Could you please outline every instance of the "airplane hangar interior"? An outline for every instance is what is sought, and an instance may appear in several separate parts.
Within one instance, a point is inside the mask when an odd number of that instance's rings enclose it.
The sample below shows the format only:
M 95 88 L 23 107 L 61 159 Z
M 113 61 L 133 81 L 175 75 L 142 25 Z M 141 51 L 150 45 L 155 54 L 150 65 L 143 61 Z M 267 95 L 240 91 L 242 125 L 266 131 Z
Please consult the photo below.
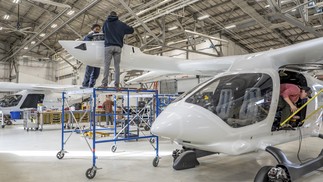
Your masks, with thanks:
M 323 178 L 323 133 L 322 127 L 323 102 L 323 0 L 0 0 L 0 182 L 36 182 L 105 181 L 136 182 L 140 181 L 171 182 L 321 182 Z

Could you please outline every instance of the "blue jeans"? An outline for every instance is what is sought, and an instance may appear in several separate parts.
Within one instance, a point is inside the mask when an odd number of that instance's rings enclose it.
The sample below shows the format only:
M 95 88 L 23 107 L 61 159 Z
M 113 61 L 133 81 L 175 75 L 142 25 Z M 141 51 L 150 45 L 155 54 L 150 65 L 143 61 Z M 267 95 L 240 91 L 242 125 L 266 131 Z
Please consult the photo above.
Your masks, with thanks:
M 94 87 L 96 80 L 99 76 L 100 72 L 100 68 L 96 67 L 88 66 L 87 64 L 84 77 L 84 80 L 82 84 L 83 87 L 90 87 L 90 88 Z

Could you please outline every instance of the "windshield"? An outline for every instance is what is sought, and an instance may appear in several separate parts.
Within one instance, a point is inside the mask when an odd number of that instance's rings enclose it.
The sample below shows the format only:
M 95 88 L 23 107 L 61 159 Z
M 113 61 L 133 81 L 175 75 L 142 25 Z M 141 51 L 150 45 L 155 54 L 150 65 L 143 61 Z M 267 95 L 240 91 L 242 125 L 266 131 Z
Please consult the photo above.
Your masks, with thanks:
M 198 87 L 212 79 L 214 78 L 210 78 L 197 85 L 190 90 L 186 92 L 185 92 L 178 97 L 173 101 L 173 103 L 181 100 L 188 95 L 197 89 Z
M 247 74 L 241 74 L 224 76 L 216 79 L 200 89 L 188 98 L 187 97 L 186 102 L 198 105 L 212 112 L 218 116 L 229 125 L 236 128 L 245 126 L 262 121 L 267 117 L 269 111 L 272 94 L 272 88 L 273 86 L 271 77 L 267 74 L 255 73 L 249 73 Z
M 10 107 L 17 106 L 22 97 L 22 95 L 10 95 L 6 96 L 0 99 L 0 107 Z

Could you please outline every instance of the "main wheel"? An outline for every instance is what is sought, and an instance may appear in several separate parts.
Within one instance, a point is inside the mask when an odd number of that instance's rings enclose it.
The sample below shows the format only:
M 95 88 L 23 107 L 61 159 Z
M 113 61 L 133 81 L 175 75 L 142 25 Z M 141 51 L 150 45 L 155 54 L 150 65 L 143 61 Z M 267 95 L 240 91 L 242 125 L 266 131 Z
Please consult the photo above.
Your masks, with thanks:
M 64 154 L 65 155 L 63 151 L 59 151 L 56 156 L 59 160 L 60 159 L 64 158 Z
M 96 170 L 92 167 L 93 168 L 89 168 L 86 172 L 86 174 L 85 174 L 88 179 L 93 179 L 94 178 L 96 174 Z
M 5 125 L 2 125 L 2 128 L 5 128 Z
M 268 172 L 274 167 L 272 166 L 265 166 L 260 169 L 255 177 L 254 182 L 269 182 Z
M 154 167 L 157 167 L 159 163 L 159 157 L 155 157 L 152 164 L 153 164 Z

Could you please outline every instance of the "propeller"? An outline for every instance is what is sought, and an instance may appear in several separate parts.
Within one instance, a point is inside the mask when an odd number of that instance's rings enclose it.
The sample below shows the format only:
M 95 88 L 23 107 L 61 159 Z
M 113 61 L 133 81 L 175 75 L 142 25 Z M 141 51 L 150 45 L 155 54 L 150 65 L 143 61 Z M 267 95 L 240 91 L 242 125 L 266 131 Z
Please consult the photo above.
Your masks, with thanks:
M 18 3 L 17 6 L 18 15 L 17 16 L 17 22 L 16 27 L 13 26 L 9 24 L 6 25 L 10 27 L 11 28 L 7 28 L 3 27 L 4 30 L 9 30 L 4 33 L 12 33 L 12 32 L 16 33 L 20 35 L 22 34 L 23 35 L 27 35 L 27 33 L 37 33 L 32 31 L 27 31 L 33 27 L 29 27 L 21 28 L 20 15 L 20 3 Z
M 72 8 L 68 5 L 63 3 L 56 2 L 49 0 L 29 0 L 31 1 L 38 2 L 43 4 L 47 4 L 59 7 L 66 8 Z

